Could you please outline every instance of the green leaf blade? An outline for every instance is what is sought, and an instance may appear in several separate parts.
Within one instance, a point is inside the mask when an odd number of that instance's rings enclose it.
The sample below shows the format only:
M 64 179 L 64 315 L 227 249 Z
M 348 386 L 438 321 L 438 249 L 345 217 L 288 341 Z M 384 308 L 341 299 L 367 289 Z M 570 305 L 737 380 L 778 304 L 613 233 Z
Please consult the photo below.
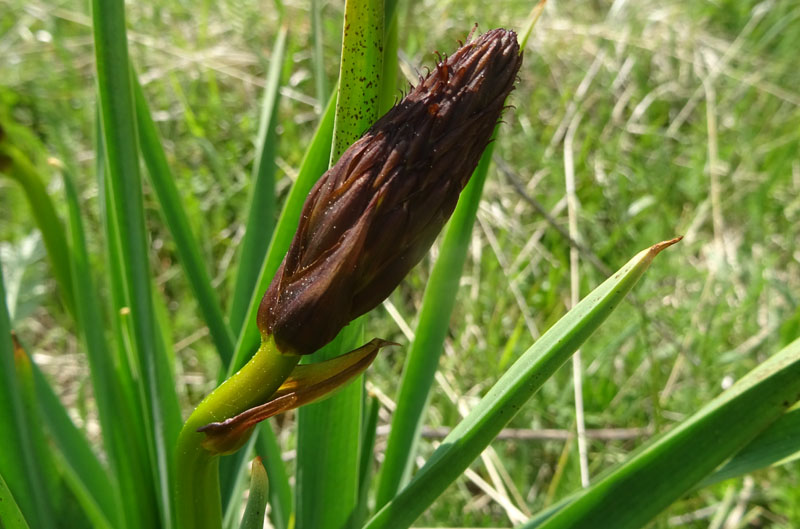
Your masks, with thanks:
M 73 474 L 69 479 L 77 484 L 73 488 L 80 486 L 92 497 L 86 499 L 95 504 L 105 520 L 117 520 L 116 526 L 122 528 L 117 485 L 112 482 L 107 469 L 102 465 L 92 450 L 87 439 L 73 423 L 64 407 L 38 367 L 33 364 L 33 375 L 36 397 L 39 404 L 43 421 L 62 461 L 61 466 Z
M 263 96 L 262 108 L 258 136 L 256 141 L 257 149 L 251 182 L 252 192 L 244 237 L 242 241 L 229 319 L 231 328 L 238 334 L 243 325 L 249 303 L 258 279 L 261 265 L 267 252 L 276 220 L 275 185 L 277 146 L 277 114 L 280 97 L 281 72 L 284 61 L 288 29 L 284 24 L 279 31 L 275 42 Z
M 134 99 L 130 74 L 125 25 L 124 3 L 120 0 L 94 0 L 92 12 L 102 133 L 107 170 L 107 181 L 114 226 L 117 230 L 122 269 L 133 332 L 132 337 L 142 379 L 141 399 L 144 404 L 151 458 L 162 524 L 165 528 L 174 525 L 171 501 L 174 449 L 180 423 L 180 415 L 171 371 L 158 325 L 153 302 L 139 163 Z
M 120 401 L 117 405 L 128 422 L 124 428 L 118 425 L 110 430 L 105 430 L 104 434 L 109 440 L 109 446 L 119 447 L 118 453 L 126 453 L 126 457 L 116 458 L 112 461 L 120 465 L 114 469 L 118 484 L 124 512 L 122 523 L 130 522 L 132 526 L 157 526 L 159 518 L 159 502 L 155 486 L 154 467 L 151 463 L 146 413 L 140 393 L 139 368 L 136 354 L 134 350 L 130 317 L 128 284 L 124 279 L 122 250 L 117 220 L 117 212 L 110 196 L 103 141 L 97 141 L 97 175 L 101 214 L 106 242 L 107 277 L 111 300 L 110 314 L 114 340 L 109 344 L 114 354 Z M 98 138 L 103 138 L 99 119 L 97 119 Z
M 404 367 L 387 445 L 384 462 L 380 472 L 375 508 L 380 508 L 392 499 L 409 478 L 425 410 L 448 329 L 479 203 L 491 160 L 494 144 L 490 143 L 462 194 L 444 235 L 439 255 L 431 273 L 424 295 L 414 339 Z
M 2 139 L 0 143 L 0 154 L 8 157 L 11 161 L 9 167 L 1 171 L 0 174 L 6 174 L 17 182 L 22 187 L 45 246 L 49 262 L 66 307 L 74 315 L 74 288 L 70 280 L 68 263 L 70 258 L 64 228 L 56 213 L 53 201 L 48 194 L 41 176 L 33 164 L 24 153 L 11 144 L 9 139 Z
M 249 496 L 245 511 L 240 526 L 241 529 L 262 529 L 264 525 L 265 514 L 268 495 L 268 480 L 267 473 L 259 457 L 256 457 L 252 463 L 251 485 L 249 491 Z
M 305 406 L 298 410 L 298 431 L 297 454 L 296 516 L 298 528 L 332 529 L 344 527 L 352 521 L 358 504 L 358 475 L 361 410 L 361 394 L 364 376 L 360 376 L 326 400 Z M 344 329 L 335 339 L 321 350 L 308 357 L 307 362 L 316 362 L 337 356 L 363 343 L 363 325 L 357 320 Z
M 511 419 L 519 409 L 594 331 L 623 299 L 625 295 L 635 284 L 659 252 L 680 239 L 675 239 L 654 246 L 639 253 L 616 273 L 593 291 L 560 320 L 520 357 L 487 393 L 469 415 L 457 425 L 407 486 L 366 524 L 367 529 L 407 528 L 469 465 Z
M 192 232 L 187 214 L 182 202 L 164 151 L 160 137 L 141 87 L 135 76 L 135 72 L 131 69 L 133 85 L 138 137 L 150 182 L 156 194 L 162 214 L 173 238 L 180 258 L 180 262 L 192 290 L 198 301 L 198 305 L 223 364 L 226 366 L 233 354 L 234 342 L 233 334 L 224 318 L 219 299 L 211 283 L 210 275 L 204 263 L 198 242 Z
M 28 529 L 30 528 L 5 481 L 0 474 L 0 519 L 5 529 Z
M 312 59 L 314 79 L 318 104 L 322 106 L 328 93 L 324 64 L 324 58 L 323 47 L 324 39 L 322 29 L 321 0 L 311 0 L 310 9 L 312 46 Z
M 787 464 L 800 458 L 800 412 L 800 408 L 795 407 L 783 415 L 762 432 L 730 460 L 715 472 L 702 481 L 698 487 L 705 487 L 725 480 L 734 478 L 769 466 Z
M 272 524 L 277 529 L 287 529 L 290 525 L 293 509 L 293 495 L 286 467 L 283 462 L 279 443 L 270 423 L 266 421 L 258 427 L 258 438 L 256 442 L 256 451 L 262 457 L 270 483 L 270 516 Z
M 51 456 L 66 486 L 74 497 L 82 509 L 82 515 L 85 516 L 85 520 L 90 522 L 94 529 L 113 529 L 116 527 L 121 527 L 120 523 L 115 524 L 110 521 L 102 505 L 98 504 L 97 497 L 98 491 L 91 489 L 75 467 L 71 466 L 64 456 L 60 452 L 54 451 Z M 84 521 L 82 518 L 78 520 L 69 520 L 69 525 L 74 526 Z
M 23 391 L 17 373 L 14 348 L 12 344 L 10 323 L 6 303 L 6 293 L 1 268 L 0 271 L 0 422 L 3 426 L 0 430 L 0 472 L 21 511 L 34 527 L 50 527 L 55 523 L 42 463 L 35 455 L 33 426 L 26 413 Z
M 124 391 L 135 392 L 133 378 L 115 368 L 102 328 L 94 323 L 103 320 L 96 289 L 92 279 L 90 263 L 77 193 L 72 179 L 65 174 L 64 180 L 69 216 L 70 239 L 73 256 L 72 265 L 72 278 L 77 287 L 76 304 L 76 320 L 89 363 L 93 390 L 96 398 L 105 447 L 121 490 L 108 488 L 123 499 L 125 515 L 112 517 L 119 524 L 131 523 L 134 527 L 138 524 L 156 523 L 151 517 L 156 507 L 152 490 L 147 484 L 153 478 L 145 471 L 149 468 L 145 437 L 141 428 L 132 428 L 133 434 L 123 435 L 120 428 L 119 417 L 129 417 L 128 427 L 138 423 L 131 418 L 138 416 L 138 410 L 126 402 Z
M 368 510 L 370 486 L 372 478 L 375 455 L 374 451 L 378 425 L 379 413 L 381 406 L 377 397 L 372 396 L 367 398 L 362 424 L 361 457 L 359 465 L 359 501 L 353 526 L 360 527 L 365 520 Z
M 611 527 L 626 529 L 640 527 L 696 485 L 717 466 L 744 446 L 780 416 L 800 396 L 800 338 L 760 365 L 688 419 L 663 436 L 639 449 L 633 457 L 585 490 L 575 495 L 565 506 L 541 524 L 541 518 L 527 525 L 524 529 L 585 528 L 594 527 L 597 519 L 601 519 Z

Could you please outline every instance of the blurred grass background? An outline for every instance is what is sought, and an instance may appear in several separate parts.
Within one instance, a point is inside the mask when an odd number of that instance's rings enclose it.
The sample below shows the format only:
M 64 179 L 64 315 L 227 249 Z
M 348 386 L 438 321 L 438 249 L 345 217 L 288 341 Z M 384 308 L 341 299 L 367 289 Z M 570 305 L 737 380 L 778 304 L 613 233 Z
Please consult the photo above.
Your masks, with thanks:
M 625 305 L 582 348 L 583 390 L 592 477 L 619 460 L 655 432 L 667 430 L 800 332 L 800 67 L 800 2 L 795 1 L 550 1 L 525 52 L 525 62 L 496 149 L 428 417 L 421 455 L 428 455 L 441 435 L 570 304 L 570 269 L 565 174 L 575 174 L 582 296 L 643 247 L 683 233 L 687 238 L 657 261 Z M 130 3 L 127 12 L 131 52 L 223 305 L 231 301 L 238 243 L 243 235 L 261 92 L 279 19 L 275 3 L 244 0 L 167 1 Z M 76 163 L 84 210 L 99 234 L 95 172 L 95 95 L 93 55 L 88 2 L 0 0 L 0 110 L 27 128 L 43 164 L 48 157 Z M 533 513 L 580 486 L 571 369 L 565 366 L 514 419 L 506 436 L 428 511 L 416 526 L 511 527 L 515 514 L 504 498 Z M 88 433 L 98 433 L 85 361 L 56 294 L 42 244 L 22 192 L 9 179 L 0 180 L 0 246 L 14 325 Z M 315 80 L 308 1 L 283 2 L 290 28 L 279 115 L 278 194 L 285 196 L 337 73 L 343 2 L 323 2 L 324 84 Z M 796 463 L 707 488 L 673 505 L 651 527 L 800 527 L 800 469 Z M 433 51 L 452 52 L 477 21 L 480 32 L 498 26 L 521 28 L 533 1 L 499 0 L 495 2 L 410 0 L 398 4 L 402 91 L 434 62 Z M 146 193 L 154 272 L 169 315 L 186 411 L 213 387 L 217 360 L 152 194 Z M 366 334 L 409 344 L 403 329 L 412 328 L 432 259 L 428 258 L 368 320 Z M 388 424 L 405 353 L 402 347 L 382 353 L 367 374 L 368 387 L 382 399 L 381 425 Z M 288 460 L 294 448 L 293 413 L 277 420 Z M 60 178 L 53 177 L 48 189 L 61 205 Z M 386 435 L 380 435 L 376 448 L 378 462 Z

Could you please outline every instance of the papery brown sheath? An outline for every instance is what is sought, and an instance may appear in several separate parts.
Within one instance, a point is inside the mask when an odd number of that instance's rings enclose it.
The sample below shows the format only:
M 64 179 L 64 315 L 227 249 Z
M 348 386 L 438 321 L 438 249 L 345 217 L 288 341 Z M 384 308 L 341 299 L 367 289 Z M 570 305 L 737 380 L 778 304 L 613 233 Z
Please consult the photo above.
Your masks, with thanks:
M 296 233 L 287 254 L 261 302 L 258 313 L 258 326 L 264 336 L 272 335 L 281 351 L 290 354 L 311 354 L 332 340 L 346 324 L 380 304 L 423 257 L 455 208 L 461 190 L 465 187 L 492 135 L 516 78 L 522 60 L 515 32 L 496 28 L 461 46 L 453 55 L 445 59 L 341 156 L 337 163 L 321 177 L 306 199 Z

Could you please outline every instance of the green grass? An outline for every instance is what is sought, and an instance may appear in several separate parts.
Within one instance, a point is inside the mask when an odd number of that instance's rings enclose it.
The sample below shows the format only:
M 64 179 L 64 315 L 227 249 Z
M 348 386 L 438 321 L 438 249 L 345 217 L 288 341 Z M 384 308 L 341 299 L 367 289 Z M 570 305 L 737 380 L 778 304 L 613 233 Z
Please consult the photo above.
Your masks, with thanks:
M 798 334 L 800 275 L 797 234 L 800 217 L 800 76 L 795 57 L 800 41 L 800 6 L 792 2 L 646 2 L 626 3 L 612 15 L 604 3 L 560 2 L 548 6 L 528 45 L 519 84 L 494 149 L 527 191 L 566 230 L 565 181 L 565 135 L 572 136 L 580 241 L 611 271 L 648 244 L 685 233 L 686 239 L 662 256 L 630 298 L 582 348 L 586 421 L 588 429 L 644 428 L 664 432 L 719 393 L 725 377 L 736 379 Z M 233 0 L 225 2 L 133 4 L 126 7 L 131 52 L 203 259 L 226 313 L 233 297 L 238 249 L 246 221 L 264 81 L 280 26 L 277 11 L 262 3 Z M 440 368 L 441 384 L 434 385 L 426 425 L 454 426 L 460 418 L 459 406 L 470 408 L 534 339 L 565 313 L 570 296 L 569 243 L 533 209 L 495 164 L 490 167 Z M 47 176 L 46 155 L 72 163 L 93 267 L 103 266 L 98 241 L 102 229 L 94 167 L 95 107 L 94 56 L 86 2 L 0 2 L 0 106 L 47 146 L 35 161 Z M 90 437 L 99 419 L 87 379 L 87 362 L 72 334 L 71 319 L 56 294 L 53 276 L 40 250 L 31 263 L 22 259 L 24 242 L 37 237 L 33 218 L 16 183 L 0 178 L 0 229 L 6 289 L 23 284 L 22 292 L 41 292 L 27 307 L 12 307 L 12 324 Z M 283 89 L 278 110 L 277 199 L 283 203 L 324 106 L 314 72 L 322 65 L 328 87 L 335 86 L 341 37 L 342 4 L 320 3 L 322 44 L 317 53 L 307 3 L 286 2 L 284 20 L 292 20 L 281 78 Z M 180 367 L 179 397 L 185 414 L 214 385 L 219 359 L 150 186 L 143 196 L 156 299 L 166 307 Z M 438 2 L 400 1 L 398 43 L 406 75 L 433 63 L 433 50 L 448 51 L 479 21 L 481 31 L 500 25 L 521 28 L 532 2 Z M 740 477 L 685 497 L 660 516 L 651 527 L 668 527 L 671 519 L 685 516 L 687 527 L 707 527 L 727 493 L 757 515 L 761 526 L 788 528 L 800 523 L 800 471 L 796 464 L 752 474 L 753 486 Z M 509 475 L 525 506 L 503 489 L 517 507 L 537 512 L 581 485 L 576 442 L 497 440 L 493 465 Z M 464 476 L 417 521 L 417 526 L 511 527 L 508 511 Z M 521 429 L 575 429 L 571 371 L 565 367 L 549 380 L 509 425 Z M 398 341 L 403 346 L 383 351 L 366 375 L 368 384 L 393 400 L 410 342 L 385 309 L 367 320 L 365 335 Z M 389 299 L 401 317 L 413 328 L 433 259 L 428 257 Z M 589 473 L 595 477 L 643 442 L 641 438 L 589 441 Z M 580 293 L 586 294 L 606 277 L 583 253 L 580 262 Z M 284 451 L 295 449 L 295 413 L 274 423 Z M 65 224 L 68 211 L 60 178 L 45 183 Z M 428 458 L 436 444 L 429 439 L 420 442 L 421 457 Z M 494 483 L 483 462 L 472 465 L 483 480 Z M 378 425 L 387 425 L 391 415 L 384 405 Z M 378 435 L 375 449 L 382 454 L 387 437 Z

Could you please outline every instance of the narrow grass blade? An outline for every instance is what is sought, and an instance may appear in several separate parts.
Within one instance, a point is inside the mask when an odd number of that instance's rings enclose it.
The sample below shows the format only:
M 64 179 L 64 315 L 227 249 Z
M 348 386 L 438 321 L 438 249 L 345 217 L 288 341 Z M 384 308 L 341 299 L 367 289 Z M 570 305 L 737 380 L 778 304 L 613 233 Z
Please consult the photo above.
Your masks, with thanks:
M 229 313 L 230 325 L 237 335 L 242 327 L 250 299 L 257 281 L 260 268 L 266 254 L 276 220 L 275 185 L 277 142 L 278 105 L 280 98 L 280 84 L 285 55 L 287 28 L 284 24 L 280 29 L 273 47 L 269 70 L 264 91 L 258 136 L 256 140 L 257 149 L 251 180 L 252 191 L 248 211 L 248 218 L 239 256 L 233 298 Z
M 374 450 L 376 438 L 380 407 L 380 403 L 377 397 L 373 396 L 369 398 L 365 407 L 362 428 L 361 455 L 359 466 L 359 501 L 354 522 L 353 527 L 360 527 L 363 523 L 366 517 L 368 510 L 368 500 L 373 470 Z
M 118 513 L 112 487 L 107 473 L 91 450 L 85 437 L 75 428 L 62 405 L 36 366 L 20 347 L 16 356 L 17 378 L 23 390 L 27 421 L 31 424 L 32 446 L 36 452 L 35 457 L 43 467 L 51 470 L 42 476 L 47 483 L 49 501 L 56 509 L 56 504 L 63 506 L 65 501 L 71 501 L 68 495 L 75 497 L 83 508 L 83 513 L 71 508 L 60 521 L 68 525 L 85 524 L 87 519 L 95 522 L 97 527 L 109 526 L 107 520 Z M 54 207 L 37 170 L 24 154 L 9 144 L 10 139 L 0 140 L 0 151 L 10 155 L 13 165 L 11 169 L 25 191 L 46 244 L 50 259 L 60 259 L 54 266 L 54 274 L 65 299 L 70 295 L 71 299 L 66 305 L 70 312 L 77 317 L 72 277 L 70 271 L 72 260 L 62 224 L 56 216 Z
M 224 318 L 219 299 L 213 287 L 196 238 L 192 232 L 189 221 L 163 148 L 157 128 L 153 120 L 144 94 L 132 69 L 131 70 L 134 94 L 138 137 L 150 182 L 158 200 L 161 212 L 173 238 L 180 258 L 180 262 L 197 301 L 198 305 L 223 364 L 227 365 L 232 357 L 234 345 L 234 336 Z
M 286 11 L 285 4 L 284 6 L 283 0 L 273 0 L 278 16 L 278 20 L 284 20 L 284 18 Z
M 113 353 L 117 385 L 121 398 L 116 415 L 126 417 L 126 424 L 116 424 L 114 429 L 104 434 L 114 441 L 110 446 L 119 446 L 119 451 L 127 456 L 114 459 L 120 465 L 113 470 L 118 482 L 124 511 L 123 522 L 130 522 L 131 526 L 154 527 L 159 525 L 159 512 L 154 465 L 150 464 L 150 439 L 146 425 L 146 409 L 140 394 L 141 386 L 137 356 L 133 348 L 132 329 L 129 315 L 130 309 L 128 286 L 123 276 L 123 260 L 116 211 L 110 196 L 105 159 L 105 151 L 98 112 L 97 133 L 97 174 L 99 206 L 105 235 L 106 265 L 108 288 L 111 295 L 110 318 L 114 339 L 107 344 Z
M 5 529 L 30 529 L 12 494 L 1 474 L 0 475 L 0 520 Z
M 124 388 L 134 391 L 132 378 L 124 376 L 124 371 L 116 369 L 102 328 L 94 323 L 103 320 L 102 312 L 98 303 L 97 291 L 93 281 L 77 193 L 71 178 L 65 174 L 64 181 L 68 208 L 72 255 L 72 278 L 77 288 L 76 305 L 76 321 L 88 358 L 93 389 L 96 399 L 106 452 L 120 486 L 119 494 L 124 504 L 125 517 L 112 517 L 118 525 L 127 522 L 133 526 L 157 523 L 152 515 L 157 513 L 152 488 L 146 449 L 146 438 L 142 437 L 143 429 L 133 428 L 138 422 L 134 418 L 138 416 L 137 410 L 125 402 Z M 128 417 L 126 423 L 121 425 L 118 417 Z
M 796 407 L 780 417 L 719 469 L 701 482 L 697 487 L 700 488 L 743 475 L 766 467 L 786 464 L 800 459 L 800 408 Z
M 42 475 L 45 488 L 44 492 L 57 516 L 59 527 L 83 527 L 90 523 L 95 527 L 102 529 L 111 529 L 112 525 L 98 503 L 94 494 L 89 491 L 83 478 L 66 461 L 65 457 L 56 447 L 61 440 L 55 439 L 42 412 L 42 401 L 38 398 L 40 393 L 36 379 L 41 376 L 27 352 L 14 336 L 16 375 L 20 385 L 25 408 L 25 416 L 31 426 L 31 446 L 35 457 L 42 469 L 46 469 Z M 113 489 L 97 491 L 101 497 Z M 70 508 L 74 502 L 82 508 Z M 90 465 L 97 460 L 82 461 Z M 101 475 L 105 475 L 105 470 L 100 468 Z
M 69 273 L 69 255 L 64 228 L 56 213 L 53 203 L 36 168 L 24 153 L 11 144 L 11 139 L 3 137 L 2 127 L 0 127 L 0 159 L 6 157 L 6 162 L 0 161 L 0 174 L 5 174 L 15 180 L 22 187 L 34 218 L 42 236 L 52 271 L 58 285 L 64 304 L 70 313 L 74 314 L 74 292 Z
M 324 36 L 322 31 L 321 0 L 311 0 L 310 9 L 311 23 L 312 57 L 313 73 L 318 103 L 321 107 L 325 102 L 328 93 L 327 82 L 324 65 L 324 54 L 323 50 Z
M 574 529 L 595 527 L 599 519 L 610 527 L 623 529 L 641 527 L 666 507 L 690 490 L 722 462 L 744 446 L 788 409 L 800 396 L 800 338 L 757 367 L 726 391 L 665 435 L 641 448 L 622 465 L 577 495 L 569 504 L 538 526 L 543 529 L 566 528 Z
M 54 450 L 51 456 L 58 473 L 71 494 L 76 499 L 82 510 L 82 515 L 86 518 L 78 521 L 68 520 L 65 526 L 72 527 L 77 527 L 79 523 L 88 521 L 93 529 L 117 529 L 122 525 L 112 523 L 103 508 L 97 501 L 97 491 L 90 489 L 86 482 L 82 477 L 77 469 L 69 464 L 63 454 Z M 67 516 L 72 515 L 67 511 Z
M 5 302 L 6 293 L 0 267 L 0 422 L 3 426 L 0 430 L 0 472 L 25 517 L 33 527 L 54 527 L 54 520 L 51 503 L 43 476 L 42 462 L 36 458 L 33 445 L 32 426 L 25 414 L 25 409 L 20 384 L 16 376 L 15 353 L 11 338 L 10 322 Z
M 256 443 L 256 450 L 265 466 L 270 483 L 269 499 L 270 507 L 270 519 L 273 526 L 277 529 L 288 529 L 292 517 L 293 501 L 292 490 L 287 471 L 282 459 L 282 454 L 278 440 L 269 423 L 265 421 L 256 429 L 259 434 Z
M 362 377 L 358 377 L 355 381 L 327 400 L 303 407 L 298 410 L 298 425 L 296 491 L 296 528 L 301 529 L 338 529 L 351 523 L 355 514 L 358 500 L 358 477 L 361 407 L 361 395 Z M 363 333 L 360 323 L 353 322 L 347 327 L 328 345 L 308 358 L 308 362 L 316 362 L 336 356 L 363 342 Z
M 524 50 L 536 24 L 538 21 L 545 7 L 547 0 L 539 0 L 537 4 L 534 6 L 529 15 L 525 26 L 520 35 L 520 49 Z
M 127 289 L 134 346 L 142 378 L 141 396 L 146 405 L 147 425 L 151 447 L 153 474 L 158 480 L 154 485 L 158 493 L 162 525 L 170 528 L 173 524 L 171 497 L 173 478 L 173 449 L 181 423 L 174 382 L 170 377 L 170 369 L 158 328 L 153 304 L 139 165 L 134 100 L 130 75 L 125 26 L 124 2 L 120 0 L 94 0 L 92 9 L 99 98 L 106 164 L 108 169 L 107 181 L 119 237 L 123 269 L 122 277 Z
M 15 376 L 21 399 L 23 416 L 27 426 L 29 444 L 28 448 L 35 463 L 34 471 L 38 471 L 38 478 L 43 489 L 35 491 L 39 496 L 49 502 L 50 509 L 55 522 L 56 517 L 68 525 L 86 523 L 82 513 L 76 512 L 64 513 L 63 508 L 66 491 L 56 469 L 46 430 L 43 426 L 39 404 L 36 395 L 33 373 L 33 361 L 12 331 L 12 344 L 14 351 L 14 358 Z
M 252 467 L 251 483 L 247 505 L 240 525 L 241 529 L 262 529 L 264 525 L 265 514 L 268 495 L 268 480 L 267 473 L 261 461 L 261 457 L 256 457 L 252 463 Z
M 253 456 L 253 450 L 257 437 L 254 432 L 242 448 L 237 452 L 229 456 L 225 456 L 220 459 L 219 472 L 219 486 L 222 503 L 222 529 L 231 529 L 238 527 L 241 521 L 241 501 L 242 495 L 247 485 L 245 479 L 250 469 Z
M 85 490 L 91 497 L 81 499 L 81 503 L 94 504 L 105 520 L 117 522 L 110 524 L 114 527 L 122 527 L 117 487 L 110 478 L 107 470 L 100 462 L 83 434 L 73 423 L 66 410 L 37 366 L 33 363 L 33 376 L 37 400 L 39 404 L 44 424 L 54 445 L 61 469 L 68 478 L 69 485 L 74 491 L 79 487 Z
M 262 264 L 257 285 L 253 292 L 242 329 L 238 336 L 233 360 L 229 366 L 227 376 L 231 375 L 245 364 L 258 346 L 261 337 L 256 324 L 256 316 L 260 301 L 288 248 L 298 224 L 302 206 L 308 193 L 318 179 L 327 169 L 333 134 L 333 126 L 335 110 L 335 98 L 331 99 L 303 159 L 295 182 L 290 192 L 277 223 L 267 254 Z
M 600 285 L 554 325 L 518 359 L 481 400 L 467 417 L 458 424 L 406 487 L 377 513 L 365 526 L 370 529 L 407 528 L 471 463 L 551 375 L 557 370 L 609 315 L 639 279 L 659 252 L 680 239 L 674 239 L 653 246 L 639 253 L 610 278 Z
M 462 194 L 445 232 L 439 254 L 426 287 L 414 339 L 407 357 L 402 376 L 383 464 L 380 471 L 376 499 L 376 508 L 380 508 L 391 500 L 409 479 L 426 406 L 449 325 L 476 215 L 491 160 L 494 143 L 490 143 Z

